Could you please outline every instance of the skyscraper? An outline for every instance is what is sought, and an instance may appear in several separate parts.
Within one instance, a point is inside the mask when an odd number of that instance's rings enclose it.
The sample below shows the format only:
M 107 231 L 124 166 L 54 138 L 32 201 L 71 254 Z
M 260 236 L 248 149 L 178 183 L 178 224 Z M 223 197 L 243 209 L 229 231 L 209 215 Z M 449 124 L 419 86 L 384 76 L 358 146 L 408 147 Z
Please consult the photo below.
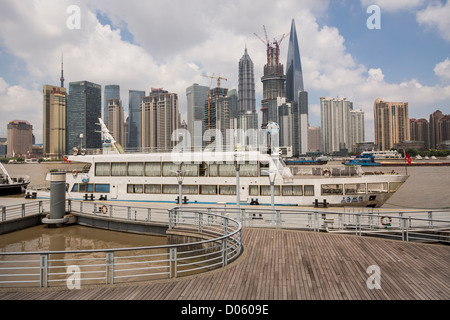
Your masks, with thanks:
M 208 92 L 210 88 L 206 86 L 204 86 L 194 83 L 191 87 L 186 88 L 187 106 L 187 130 L 189 131 L 191 138 L 191 147 L 196 147 L 201 148 L 203 143 L 202 140 L 202 130 L 205 102 L 208 98 Z
M 9 122 L 7 126 L 7 157 L 22 156 L 20 157 L 28 158 L 32 151 L 32 125 L 28 121 L 24 120 L 15 120 Z
M 87 81 L 69 82 L 69 93 L 67 102 L 66 125 L 66 148 L 68 153 L 71 153 L 73 148 L 77 148 L 81 146 L 84 148 L 102 148 L 101 134 L 98 132 L 99 128 L 96 124 L 101 116 L 101 85 Z M 79 137 L 81 133 L 83 136 Z
M 352 145 L 351 138 L 351 131 L 350 112 L 353 108 L 353 103 L 345 98 L 325 98 L 323 97 L 320 99 L 321 103 L 321 139 L 322 151 L 327 154 L 340 151 L 342 149 L 351 149 Z
M 217 127 L 217 101 L 221 98 L 227 97 L 228 89 L 219 87 L 219 82 L 218 86 L 208 92 L 208 96 L 204 104 L 203 125 L 203 139 L 204 137 L 203 145 L 206 146 L 211 144 L 215 141 L 214 135 L 214 131 Z
M 301 62 L 297 36 L 294 19 L 292 18 L 286 67 L 286 100 L 292 104 L 293 117 L 293 142 L 292 140 L 294 154 L 305 154 L 308 150 L 308 108 L 308 93 L 304 89 Z
M 429 138 L 430 130 L 429 121 L 423 118 L 421 119 L 410 119 L 410 135 L 411 141 L 423 141 L 424 145 L 423 146 L 426 151 L 430 148 L 430 136 Z
M 239 62 L 238 100 L 238 104 L 237 127 L 234 129 L 240 129 L 240 133 L 237 142 L 242 145 L 249 145 L 255 147 L 257 146 L 257 134 L 250 133 L 250 129 L 256 131 L 258 128 L 258 116 L 256 112 L 255 86 L 254 73 L 254 65 L 247 51 L 246 47 L 244 54 Z M 240 134 L 247 135 L 244 137 Z
M 440 144 L 447 140 L 450 140 L 450 114 L 444 115 L 439 109 L 433 113 L 429 116 L 430 144 L 430 149 L 438 149 Z
M 43 152 L 46 157 L 58 158 L 66 152 L 66 105 L 67 99 L 66 88 L 48 85 L 44 85 L 43 90 Z
M 141 134 L 140 107 L 142 99 L 145 95 L 145 91 L 133 90 L 129 90 L 129 114 L 128 139 L 127 148 L 134 149 L 139 149 L 141 145 Z
M 118 85 L 107 85 L 105 86 L 104 97 L 104 106 L 103 110 L 104 110 L 103 116 L 103 120 L 105 124 L 108 124 L 108 101 L 109 99 L 113 99 L 115 98 L 120 99 L 120 86 Z
M 275 41 L 272 46 L 268 41 L 267 46 L 267 62 L 264 68 L 264 73 L 261 79 L 263 86 L 263 97 L 261 110 L 262 112 L 262 128 L 265 129 L 269 121 L 277 121 L 277 101 L 278 97 L 285 97 L 285 85 L 286 77 L 284 74 L 284 67 L 279 61 L 279 42 Z
M 410 128 L 408 112 L 408 102 L 386 102 L 379 98 L 374 101 L 374 108 L 375 142 L 379 151 L 389 150 L 395 147 L 396 144 L 405 141 L 410 140 Z
M 171 150 L 177 143 L 176 141 L 172 141 L 172 134 L 178 127 L 179 122 L 178 99 L 178 95 L 162 89 L 152 89 L 149 95 L 142 98 L 141 109 L 141 129 L 142 127 L 141 144 L 141 148 L 149 148 L 153 151 L 160 150 Z
M 122 146 L 124 146 L 124 140 L 125 136 L 124 127 L 124 112 L 121 100 L 116 98 L 108 99 L 108 128 L 111 134 L 118 143 Z

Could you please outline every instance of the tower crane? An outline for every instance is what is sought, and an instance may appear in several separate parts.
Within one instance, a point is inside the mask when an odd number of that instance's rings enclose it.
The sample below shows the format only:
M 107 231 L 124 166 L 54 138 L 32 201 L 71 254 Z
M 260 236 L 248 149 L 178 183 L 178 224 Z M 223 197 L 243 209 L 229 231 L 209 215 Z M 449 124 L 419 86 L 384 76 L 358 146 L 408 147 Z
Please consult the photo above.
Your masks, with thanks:
M 254 33 L 255 36 L 265 45 L 266 45 L 267 55 L 267 65 L 269 65 L 270 61 L 270 53 L 269 51 L 271 47 L 271 45 L 275 45 L 276 53 L 275 57 L 276 63 L 277 65 L 279 62 L 279 47 L 282 41 L 288 36 L 290 32 L 289 33 L 285 33 L 281 36 L 279 40 L 274 39 L 273 43 L 270 42 L 267 33 L 266 28 L 263 24 L 264 35 L 266 40 L 264 41 L 258 34 Z
M 213 72 L 213 76 L 203 75 L 201 76 L 206 77 L 213 79 L 217 79 L 217 87 L 220 88 L 220 80 L 224 80 L 228 81 L 227 80 L 226 78 L 220 76 L 220 73 L 218 77 L 214 77 L 214 73 Z M 212 83 L 212 80 L 211 81 Z

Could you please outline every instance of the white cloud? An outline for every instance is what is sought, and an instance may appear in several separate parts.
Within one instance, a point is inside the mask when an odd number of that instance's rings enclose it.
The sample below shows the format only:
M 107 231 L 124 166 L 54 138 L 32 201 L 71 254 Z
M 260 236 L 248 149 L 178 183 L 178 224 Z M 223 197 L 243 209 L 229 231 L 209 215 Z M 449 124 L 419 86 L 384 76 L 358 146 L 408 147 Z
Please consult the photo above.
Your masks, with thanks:
M 417 21 L 421 24 L 432 28 L 436 28 L 442 37 L 445 41 L 450 41 L 450 3 L 448 0 L 444 6 L 441 2 L 433 2 L 429 4 L 427 8 L 418 12 L 416 16 Z
M 445 81 L 449 81 L 450 79 L 450 60 L 449 58 L 445 58 L 447 59 L 437 64 L 436 65 L 434 69 L 435 74 Z
M 396 12 L 400 11 L 409 10 L 419 7 L 425 4 L 427 0 L 394 0 L 396 1 L 390 0 L 361 0 L 362 7 L 367 7 L 371 5 L 378 5 L 383 13 L 384 11 L 391 12 Z
M 5 121 L 13 120 L 8 105 L 16 104 L 19 112 L 14 115 L 21 115 L 33 124 L 38 142 L 42 140 L 38 133 L 42 130 L 42 84 L 59 84 L 60 54 L 64 51 L 64 72 L 67 88 L 70 81 L 88 80 L 101 84 L 119 84 L 125 110 L 128 103 L 128 90 L 132 89 L 149 91 L 151 87 L 162 87 L 179 95 L 180 110 L 184 115 L 186 106 L 185 89 L 194 83 L 209 85 L 211 79 L 203 78 L 201 74 L 219 74 L 228 79 L 221 84 L 231 89 L 237 88 L 238 64 L 246 46 L 255 66 L 255 79 L 257 95 L 262 95 L 262 84 L 260 80 L 266 60 L 264 45 L 254 36 L 254 32 L 264 38 L 263 25 L 265 25 L 270 39 L 289 32 L 291 19 L 295 19 L 301 55 L 306 90 L 317 92 L 324 96 L 341 96 L 353 100 L 355 108 L 362 108 L 366 114 L 368 138 L 373 127 L 370 122 L 373 117 L 373 103 L 376 98 L 410 102 L 410 114 L 421 112 L 425 106 L 436 105 L 450 99 L 450 86 L 425 86 L 415 79 L 399 83 L 387 83 L 381 67 L 368 68 L 358 64 L 345 45 L 345 39 L 336 27 L 318 25 L 317 18 L 326 13 L 329 1 L 263 0 L 259 1 L 233 0 L 211 4 L 204 0 L 160 2 L 152 1 L 78 1 L 81 11 L 81 30 L 69 30 L 66 26 L 66 8 L 73 3 L 67 1 L 21 1 L 7 2 L 0 13 L 0 44 L 25 62 L 28 73 L 20 85 L 13 86 L 0 76 L 0 120 Z M 412 8 L 421 5 L 424 1 L 415 1 L 403 6 L 381 1 L 370 1 L 390 10 Z M 96 12 L 104 13 L 113 22 L 114 28 L 102 25 L 97 19 Z M 124 25 L 133 36 L 134 44 L 122 40 L 119 27 Z M 448 75 L 446 64 L 436 64 L 435 73 L 443 79 Z M 311 116 L 320 116 L 319 101 L 310 99 Z M 281 61 L 286 64 L 287 38 L 281 45 Z M 14 90 L 19 91 L 25 99 L 14 101 Z M 0 136 L 7 126 L 0 122 Z M 261 106 L 257 100 L 257 110 Z M 432 112 L 425 111 L 424 116 Z

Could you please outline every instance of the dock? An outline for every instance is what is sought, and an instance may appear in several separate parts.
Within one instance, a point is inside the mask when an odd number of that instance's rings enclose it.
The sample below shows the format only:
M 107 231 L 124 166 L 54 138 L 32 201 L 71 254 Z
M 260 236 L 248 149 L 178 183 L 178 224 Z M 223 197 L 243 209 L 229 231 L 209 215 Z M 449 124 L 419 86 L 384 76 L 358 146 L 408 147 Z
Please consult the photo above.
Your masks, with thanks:
M 107 285 L 86 285 L 77 290 L 70 290 L 64 287 L 25 289 L 8 289 L 0 288 L 0 300 L 446 300 L 450 299 L 450 247 L 446 245 L 416 243 L 359 236 L 283 229 L 253 228 L 243 228 L 242 233 L 243 252 L 239 258 L 225 267 L 201 274 L 174 279 Z M 371 275 L 367 271 L 370 266 L 378 266 L 380 271 L 380 289 L 369 288 L 368 280 Z

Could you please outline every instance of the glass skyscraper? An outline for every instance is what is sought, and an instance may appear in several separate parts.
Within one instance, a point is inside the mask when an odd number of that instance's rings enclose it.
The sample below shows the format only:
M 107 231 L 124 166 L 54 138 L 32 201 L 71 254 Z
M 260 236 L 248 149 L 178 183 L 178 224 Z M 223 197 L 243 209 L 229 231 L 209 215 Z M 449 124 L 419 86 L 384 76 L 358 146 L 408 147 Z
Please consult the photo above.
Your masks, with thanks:
M 127 148 L 139 149 L 141 146 L 141 117 L 140 119 L 141 114 L 140 107 L 142 99 L 145 95 L 145 91 L 133 90 L 129 90 L 129 122 L 128 141 Z
M 288 50 L 286 69 L 286 100 L 292 104 L 293 120 L 293 140 L 292 142 L 294 155 L 305 154 L 308 150 L 308 98 L 308 94 L 304 89 L 303 79 L 300 55 L 297 36 L 294 19 L 292 19 Z
M 101 116 L 101 85 L 86 81 L 69 82 L 69 92 L 67 104 L 66 143 L 67 153 L 71 153 L 74 147 L 78 148 L 81 146 L 84 148 L 102 148 L 101 135 L 99 131 L 100 127 L 95 124 L 99 122 L 98 120 Z M 82 138 L 79 137 L 82 133 Z

